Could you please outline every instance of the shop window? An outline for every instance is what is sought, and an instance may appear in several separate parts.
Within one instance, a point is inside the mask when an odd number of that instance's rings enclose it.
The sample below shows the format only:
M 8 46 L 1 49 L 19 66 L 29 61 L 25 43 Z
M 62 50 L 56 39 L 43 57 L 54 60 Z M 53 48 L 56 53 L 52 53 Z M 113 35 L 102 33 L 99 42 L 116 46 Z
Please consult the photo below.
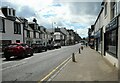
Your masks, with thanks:
M 113 31 L 108 31 L 106 34 L 106 51 L 112 55 L 117 58 L 117 30 L 111 30 Z

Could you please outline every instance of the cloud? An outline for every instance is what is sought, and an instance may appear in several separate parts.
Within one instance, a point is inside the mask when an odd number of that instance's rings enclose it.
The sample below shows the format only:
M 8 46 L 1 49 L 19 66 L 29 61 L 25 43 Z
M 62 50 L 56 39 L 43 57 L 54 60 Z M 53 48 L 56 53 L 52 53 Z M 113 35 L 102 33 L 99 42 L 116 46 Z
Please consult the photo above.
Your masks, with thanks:
M 52 4 L 52 6 L 59 7 L 61 7 L 61 4 L 57 3 L 53 3 L 55 4 Z
M 35 15 L 34 11 L 35 12 L 32 8 L 31 8 L 28 6 L 24 6 L 22 7 L 21 7 L 19 11 L 16 12 L 18 16 L 23 16 L 21 17 L 25 16 L 23 17 L 27 18 Z
M 85 14 L 93 15 L 97 15 L 100 9 L 100 2 L 72 2 L 74 3 L 69 3 L 69 5 L 70 13 L 74 15 L 85 15 L 83 14 L 87 15 Z
M 26 18 L 30 21 L 32 21 L 34 17 L 35 18 L 37 19 L 38 24 L 45 26 L 47 28 L 52 28 L 52 23 L 55 22 L 57 23 L 53 25 L 56 27 L 59 26 L 67 27 L 65 28 L 69 29 L 73 29 L 78 32 L 81 37 L 86 36 L 87 36 L 87 28 L 90 28 L 90 25 L 94 24 L 95 21 L 98 14 L 100 10 L 100 2 L 89 2 L 91 1 L 85 2 L 81 1 L 69 0 L 71 1 L 65 0 L 35 0 L 37 1 L 31 0 L 2 0 L 2 5 L 0 3 L 0 6 L 7 6 L 14 7 L 12 8 L 16 9 L 17 16 L 21 16 Z
M 83 38 L 83 37 L 87 37 L 88 35 L 87 36 L 88 32 L 88 28 L 83 28 L 85 29 L 76 29 L 77 33 Z

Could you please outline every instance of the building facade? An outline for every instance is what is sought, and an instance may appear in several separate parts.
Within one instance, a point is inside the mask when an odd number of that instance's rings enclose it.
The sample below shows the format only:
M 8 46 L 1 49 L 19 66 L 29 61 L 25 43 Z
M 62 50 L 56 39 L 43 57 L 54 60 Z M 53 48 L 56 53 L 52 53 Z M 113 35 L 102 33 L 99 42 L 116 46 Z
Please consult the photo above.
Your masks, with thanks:
M 70 32 L 69 33 L 69 45 L 74 45 L 75 43 L 75 35 L 73 30 L 71 29 L 66 31 Z
M 21 21 L 18 17 L 15 16 L 15 10 L 13 8 L 3 7 L 0 9 L 0 26 L 1 24 L 0 29 L 0 36 L 1 34 L 0 40 L 0 44 L 7 44 L 19 42 L 17 43 L 22 42 L 23 42 L 23 25 Z
M 55 28 L 54 37 L 54 41 L 55 43 L 59 43 L 63 46 L 65 46 L 66 33 L 65 35 L 61 30 L 61 28 Z
M 119 57 L 120 53 L 119 55 L 120 50 L 118 49 L 120 49 L 119 44 L 120 46 L 120 42 L 119 35 L 120 37 L 119 33 L 120 34 L 119 28 L 120 28 L 119 24 L 120 26 L 120 9 L 119 11 L 120 4 L 120 0 L 114 1 L 116 0 L 112 1 L 114 0 L 108 1 L 109 0 L 104 0 L 101 5 L 101 7 L 102 7 L 97 19 L 94 25 L 94 32 L 93 30 L 94 34 L 95 42 L 95 47 L 96 51 L 100 52 L 101 54 L 105 58 L 113 64 L 114 66 L 118 67 L 118 59 L 120 56 Z

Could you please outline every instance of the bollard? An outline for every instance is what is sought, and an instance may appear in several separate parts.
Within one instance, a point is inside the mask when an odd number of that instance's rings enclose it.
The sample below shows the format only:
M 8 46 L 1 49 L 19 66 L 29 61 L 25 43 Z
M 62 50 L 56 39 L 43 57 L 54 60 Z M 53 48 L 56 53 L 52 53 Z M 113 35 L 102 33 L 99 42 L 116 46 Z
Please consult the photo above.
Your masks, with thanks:
M 81 46 L 81 50 L 83 50 L 83 46 Z
M 72 53 L 72 61 L 75 62 L 76 62 L 75 59 L 75 55 L 76 54 Z
M 80 47 L 79 49 L 79 54 L 81 54 Z

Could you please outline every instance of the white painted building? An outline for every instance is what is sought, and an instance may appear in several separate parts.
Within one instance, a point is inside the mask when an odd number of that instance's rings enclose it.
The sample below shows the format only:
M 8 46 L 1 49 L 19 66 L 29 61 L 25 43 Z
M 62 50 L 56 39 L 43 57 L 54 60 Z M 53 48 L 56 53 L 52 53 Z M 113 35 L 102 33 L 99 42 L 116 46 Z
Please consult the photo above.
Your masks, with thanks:
M 55 43 L 59 43 L 63 46 L 67 44 L 65 44 L 66 42 L 65 43 L 66 38 L 66 34 L 63 32 L 62 28 L 55 28 L 54 37 L 54 38 Z
M 104 0 L 101 5 L 102 7 L 97 19 L 94 25 L 94 31 L 95 41 L 96 39 L 95 43 L 95 47 L 96 51 L 100 52 L 101 54 L 105 58 L 115 66 L 118 67 L 118 59 L 120 56 L 120 31 L 119 32 L 120 26 L 119 27 L 120 23 L 120 0 L 114 0 L 114 3 L 113 0 L 109 1 L 111 0 Z
M 33 22 L 29 22 L 29 26 L 32 30 L 30 36 L 31 34 L 31 38 L 33 36 L 32 40 L 34 41 L 31 43 L 37 43 L 41 44 L 42 41 L 41 36 L 41 31 L 39 29 L 39 25 L 37 23 Z
M 23 25 L 19 19 L 15 16 L 15 10 L 12 8 L 4 7 L 0 9 L 0 37 L 1 35 L 0 40 L 0 44 L 7 44 L 19 42 L 23 42 Z
M 70 36 L 69 33 L 66 28 L 60 28 L 61 32 L 63 32 L 65 35 L 65 45 L 69 45 L 69 40 Z

